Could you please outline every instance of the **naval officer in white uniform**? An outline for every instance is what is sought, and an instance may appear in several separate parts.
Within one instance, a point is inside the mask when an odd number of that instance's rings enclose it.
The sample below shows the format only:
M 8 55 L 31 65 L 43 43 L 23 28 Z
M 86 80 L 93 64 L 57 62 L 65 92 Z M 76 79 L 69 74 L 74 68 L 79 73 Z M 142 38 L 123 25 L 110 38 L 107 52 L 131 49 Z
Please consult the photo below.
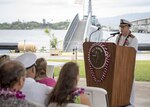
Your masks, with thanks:
M 124 19 L 121 19 L 120 22 L 120 31 L 121 33 L 117 36 L 116 40 L 116 44 L 122 46 L 126 46 L 135 48 L 136 52 L 138 48 L 138 41 L 136 37 L 131 33 L 130 28 L 132 24 L 128 21 Z
M 120 20 L 120 24 L 119 28 L 120 26 L 120 31 L 121 33 L 117 36 L 116 40 L 116 44 L 122 46 L 133 47 L 137 52 L 138 48 L 138 41 L 136 37 L 131 33 L 130 28 L 132 24 L 128 21 L 124 19 L 122 19 Z M 130 98 L 130 102 L 131 106 L 129 107 L 133 107 L 136 105 L 134 104 L 135 98 L 135 90 L 134 81 L 133 84 Z
M 25 93 L 26 97 L 26 99 L 30 102 L 40 106 L 41 107 L 47 107 L 48 101 L 48 96 L 52 89 L 52 87 L 49 87 L 44 84 L 39 83 L 34 80 L 36 71 L 35 70 L 35 63 L 37 58 L 35 54 L 31 53 L 26 53 L 24 54 L 23 54 L 17 57 L 15 60 L 19 61 L 23 64 L 27 71 L 26 73 L 26 77 L 24 85 L 21 91 L 24 93 Z

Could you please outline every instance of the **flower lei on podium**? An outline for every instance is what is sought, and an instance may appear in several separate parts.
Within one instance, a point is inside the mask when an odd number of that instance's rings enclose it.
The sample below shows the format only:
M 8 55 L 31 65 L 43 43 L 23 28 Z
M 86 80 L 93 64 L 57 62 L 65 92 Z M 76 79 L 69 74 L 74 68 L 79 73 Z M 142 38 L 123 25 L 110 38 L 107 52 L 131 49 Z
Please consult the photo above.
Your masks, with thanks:
M 90 71 L 92 77 L 95 82 L 99 83 L 103 81 L 104 81 L 104 80 L 106 77 L 109 65 L 110 58 L 110 54 L 107 48 L 104 44 L 105 43 L 94 43 L 90 48 L 88 54 L 88 59 Z M 100 47 L 103 51 L 105 55 L 105 60 L 103 66 L 102 66 L 98 68 L 93 65 L 90 59 L 90 53 L 93 47 L 94 48 L 95 47 L 96 46 Z M 95 69 L 102 69 L 103 68 L 104 69 L 102 73 L 102 76 L 99 78 L 97 78 L 95 73 L 94 70 Z

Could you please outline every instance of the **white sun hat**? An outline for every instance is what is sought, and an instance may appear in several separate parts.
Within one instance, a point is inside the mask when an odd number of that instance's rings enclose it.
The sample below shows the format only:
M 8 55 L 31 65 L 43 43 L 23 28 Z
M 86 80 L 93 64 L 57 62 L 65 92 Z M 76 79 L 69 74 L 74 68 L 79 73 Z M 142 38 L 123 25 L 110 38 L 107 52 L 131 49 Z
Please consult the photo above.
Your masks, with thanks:
M 16 60 L 22 63 L 26 69 L 30 68 L 31 67 L 35 64 L 37 58 L 35 54 L 31 53 L 25 53 L 19 56 L 14 60 Z

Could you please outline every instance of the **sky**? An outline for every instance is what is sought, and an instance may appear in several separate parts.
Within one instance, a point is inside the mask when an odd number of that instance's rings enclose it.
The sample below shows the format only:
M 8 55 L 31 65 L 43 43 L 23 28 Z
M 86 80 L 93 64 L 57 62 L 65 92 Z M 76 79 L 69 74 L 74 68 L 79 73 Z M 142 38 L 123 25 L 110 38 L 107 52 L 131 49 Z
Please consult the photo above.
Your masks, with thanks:
M 72 20 L 77 13 L 79 13 L 81 19 L 83 15 L 83 14 L 87 13 L 87 1 L 89 0 L 83 0 L 83 3 L 81 4 L 75 4 L 75 0 L 0 0 L 0 23 L 5 22 L 12 22 L 18 20 L 26 22 L 29 21 L 35 21 L 42 22 L 43 19 L 46 19 L 47 22 L 51 22 L 64 21 L 67 19 L 68 19 Z M 98 18 L 111 17 L 125 14 L 132 13 L 150 12 L 150 0 L 92 0 L 92 10 L 93 14 L 97 16 Z M 79 1 L 81 0 L 77 0 Z

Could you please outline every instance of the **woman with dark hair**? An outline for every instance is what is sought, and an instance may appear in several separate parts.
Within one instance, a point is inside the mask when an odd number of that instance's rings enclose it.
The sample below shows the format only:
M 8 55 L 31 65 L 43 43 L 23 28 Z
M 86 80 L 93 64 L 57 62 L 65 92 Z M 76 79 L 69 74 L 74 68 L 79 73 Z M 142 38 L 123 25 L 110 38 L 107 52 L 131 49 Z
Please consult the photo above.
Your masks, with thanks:
M 30 103 L 25 100 L 25 95 L 20 91 L 24 84 L 25 77 L 25 73 L 26 71 L 22 64 L 16 61 L 10 61 L 6 62 L 1 65 L 0 66 L 0 107 L 34 107 L 36 106 Z
M 73 103 L 84 104 L 90 106 L 90 102 L 86 95 L 84 93 L 84 89 L 82 88 L 77 88 L 77 84 L 79 80 L 79 68 L 77 64 L 73 62 L 69 62 L 65 64 L 62 68 L 60 72 L 58 80 L 54 88 L 50 94 L 49 97 L 50 97 L 49 100 L 49 106 L 47 107 L 65 107 L 67 103 Z
M 47 63 L 45 59 L 44 58 L 40 58 L 36 60 L 36 81 L 40 83 L 44 84 L 48 86 L 53 87 L 55 86 L 56 82 L 54 79 L 50 78 L 49 79 L 46 73 L 47 71 Z

